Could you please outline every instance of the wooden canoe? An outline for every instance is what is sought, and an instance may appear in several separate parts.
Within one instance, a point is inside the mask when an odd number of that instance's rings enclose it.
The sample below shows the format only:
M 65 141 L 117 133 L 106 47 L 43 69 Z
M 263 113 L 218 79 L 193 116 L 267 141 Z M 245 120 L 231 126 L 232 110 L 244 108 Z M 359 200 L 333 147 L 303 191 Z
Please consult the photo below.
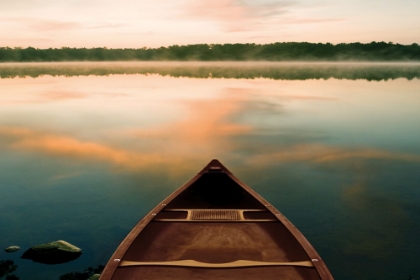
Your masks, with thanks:
M 276 209 L 249 187 L 242 182 L 217 160 L 212 160 L 203 170 L 158 205 L 139 222 L 122 242 L 109 261 L 101 275 L 99 280 L 118 279 L 253 279 L 333 279 L 326 265 L 312 246 L 296 227 Z

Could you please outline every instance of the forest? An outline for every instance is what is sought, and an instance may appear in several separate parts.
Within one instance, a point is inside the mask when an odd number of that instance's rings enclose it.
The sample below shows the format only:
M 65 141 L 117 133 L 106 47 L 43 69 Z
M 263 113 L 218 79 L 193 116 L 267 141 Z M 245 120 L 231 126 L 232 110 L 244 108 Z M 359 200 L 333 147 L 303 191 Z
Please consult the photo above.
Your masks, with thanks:
M 324 43 L 291 42 L 268 44 L 213 44 L 175 45 L 167 47 L 134 49 L 130 48 L 120 49 L 104 48 L 71 48 L 67 47 L 57 48 L 39 49 L 31 47 L 24 48 L 18 47 L 0 47 L 0 62 L 43 62 L 66 61 L 190 61 L 420 61 L 420 46 L 416 43 L 409 45 L 382 42 L 360 43 L 342 43 L 338 44 Z

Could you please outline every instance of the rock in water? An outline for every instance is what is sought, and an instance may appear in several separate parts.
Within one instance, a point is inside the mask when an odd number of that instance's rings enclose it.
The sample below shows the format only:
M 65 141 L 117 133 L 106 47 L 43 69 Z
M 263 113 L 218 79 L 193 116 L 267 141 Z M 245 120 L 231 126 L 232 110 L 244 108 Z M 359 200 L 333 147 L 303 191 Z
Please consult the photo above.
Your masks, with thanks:
M 100 274 L 95 274 L 91 276 L 88 280 L 98 280 L 100 276 Z
M 35 262 L 43 263 L 48 264 L 56 264 L 68 262 L 77 259 L 82 253 L 81 249 L 67 242 L 62 240 L 58 240 L 49 243 L 37 245 L 30 248 L 23 254 L 21 258 L 27 259 L 31 259 Z
M 10 253 L 8 252 L 14 252 L 20 250 L 20 247 L 18 246 L 10 246 L 8 247 L 3 251 Z
M 7 274 L 9 274 L 15 271 L 17 267 L 12 260 L 0 260 L 0 278 L 1 278 L 6 275 L 11 276 Z

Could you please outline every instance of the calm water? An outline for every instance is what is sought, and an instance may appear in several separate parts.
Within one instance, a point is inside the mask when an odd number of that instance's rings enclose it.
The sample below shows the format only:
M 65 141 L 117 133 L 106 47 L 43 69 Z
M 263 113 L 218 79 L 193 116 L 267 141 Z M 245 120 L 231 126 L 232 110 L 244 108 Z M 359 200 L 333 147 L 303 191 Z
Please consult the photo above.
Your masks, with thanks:
M 0 248 L 18 244 L 23 250 L 10 254 L 0 251 L 0 259 L 11 259 L 19 266 L 15 273 L 21 279 L 58 279 L 60 275 L 105 263 L 123 238 L 144 214 L 191 177 L 213 158 L 217 158 L 288 217 L 305 235 L 325 260 L 336 279 L 410 279 L 420 279 L 420 131 L 420 64 L 380 65 L 235 63 L 231 65 L 215 63 L 200 64 L 126 63 L 72 63 L 68 64 L 0 64 Z M 73 262 L 56 265 L 43 265 L 20 259 L 21 254 L 31 245 L 64 239 L 83 249 L 83 255 Z

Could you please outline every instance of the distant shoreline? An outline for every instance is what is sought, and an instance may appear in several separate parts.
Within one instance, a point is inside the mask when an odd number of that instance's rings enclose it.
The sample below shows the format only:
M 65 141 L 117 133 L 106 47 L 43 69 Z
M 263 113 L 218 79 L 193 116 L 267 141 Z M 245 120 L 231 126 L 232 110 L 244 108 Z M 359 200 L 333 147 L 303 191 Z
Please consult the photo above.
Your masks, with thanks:
M 0 47 L 0 62 L 53 62 L 76 61 L 216 61 L 226 61 L 297 62 L 399 62 L 420 61 L 420 46 L 416 43 L 408 45 L 380 42 L 374 42 L 366 44 L 358 43 L 339 44 L 305 43 L 287 42 L 289 43 L 257 44 L 202 44 L 153 48 L 127 49 L 89 48 L 70 48 L 66 47 L 60 48 L 38 49 L 30 47 L 26 48 L 20 48 Z

